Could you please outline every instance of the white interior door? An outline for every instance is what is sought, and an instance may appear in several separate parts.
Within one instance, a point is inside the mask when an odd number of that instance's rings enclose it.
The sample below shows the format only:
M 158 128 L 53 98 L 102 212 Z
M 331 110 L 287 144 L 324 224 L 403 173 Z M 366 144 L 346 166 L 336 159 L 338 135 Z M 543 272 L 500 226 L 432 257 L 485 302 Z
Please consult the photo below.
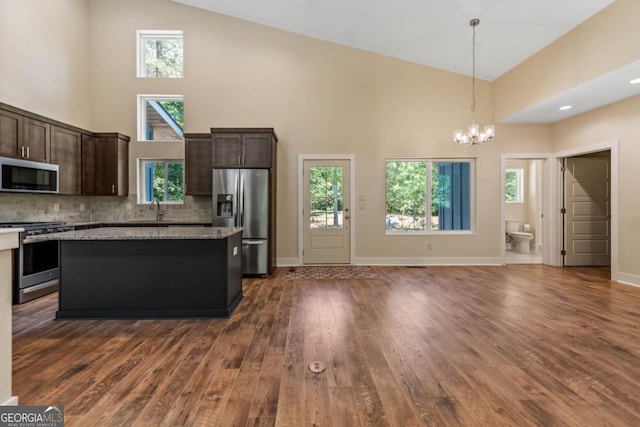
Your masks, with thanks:
M 303 160 L 303 201 L 303 264 L 350 264 L 350 193 L 350 160 Z
M 610 216 L 610 156 L 604 157 L 581 156 L 566 158 L 565 163 L 565 233 L 565 249 L 564 266 L 607 266 L 611 264 Z

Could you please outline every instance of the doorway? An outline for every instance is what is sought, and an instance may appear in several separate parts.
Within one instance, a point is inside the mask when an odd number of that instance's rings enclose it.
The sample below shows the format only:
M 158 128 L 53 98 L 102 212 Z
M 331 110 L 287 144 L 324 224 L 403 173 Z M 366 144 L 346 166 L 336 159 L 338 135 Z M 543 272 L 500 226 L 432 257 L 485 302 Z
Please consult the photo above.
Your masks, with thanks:
M 611 266 L 611 154 L 609 150 L 577 156 L 563 158 L 563 183 L 564 203 L 561 211 L 563 219 L 563 232 L 564 242 L 562 253 L 564 266 Z
M 550 188 L 553 194 L 550 200 L 552 214 L 549 227 L 551 231 L 550 259 L 551 265 L 564 266 L 564 258 L 562 254 L 565 238 L 564 231 L 564 217 L 561 213 L 564 203 L 564 182 L 562 170 L 563 160 L 570 157 L 576 157 L 599 152 L 610 152 L 610 193 L 609 222 L 610 234 L 609 238 L 610 254 L 610 268 L 612 280 L 619 280 L 621 276 L 619 269 L 619 243 L 618 208 L 619 204 L 618 195 L 619 180 L 618 176 L 619 164 L 619 140 L 611 140 L 595 144 L 578 147 L 559 152 L 553 154 L 554 162 L 550 170 L 550 178 L 553 184 Z
M 503 259 L 505 264 L 541 264 L 545 262 L 545 250 L 548 246 L 548 233 L 545 213 L 548 208 L 546 187 L 548 181 L 546 177 L 547 158 L 531 155 L 504 155 L 502 161 L 502 214 L 501 238 L 503 242 Z
M 299 256 L 302 264 L 350 264 L 352 257 L 352 228 L 353 221 L 351 209 L 351 195 L 353 183 L 352 170 L 352 159 L 347 156 L 341 156 L 334 158 L 310 158 L 301 156 L 300 160 L 301 178 L 301 195 L 299 199 L 302 203 L 300 210 L 302 217 L 300 223 L 301 252 Z

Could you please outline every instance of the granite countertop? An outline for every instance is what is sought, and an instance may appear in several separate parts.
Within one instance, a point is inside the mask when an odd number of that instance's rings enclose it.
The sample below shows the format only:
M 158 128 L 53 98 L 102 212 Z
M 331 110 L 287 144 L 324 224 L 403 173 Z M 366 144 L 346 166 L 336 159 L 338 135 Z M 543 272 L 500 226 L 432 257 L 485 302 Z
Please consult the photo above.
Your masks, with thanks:
M 35 241 L 58 240 L 175 240 L 182 239 L 186 240 L 201 239 L 223 239 L 242 232 L 243 227 L 204 227 L 200 226 L 152 227 L 147 226 L 143 227 L 120 227 L 104 227 L 29 236 L 28 240 Z
M 182 225 L 189 226 L 187 225 L 200 226 L 211 226 L 211 221 L 207 222 L 200 220 L 169 220 L 163 219 L 159 221 L 151 219 L 135 219 L 133 220 L 113 220 L 74 222 L 73 225 L 77 227 L 88 226 L 101 226 L 105 227 L 114 226 L 129 226 L 134 227 L 138 225 L 145 226 L 154 225 L 161 226 Z

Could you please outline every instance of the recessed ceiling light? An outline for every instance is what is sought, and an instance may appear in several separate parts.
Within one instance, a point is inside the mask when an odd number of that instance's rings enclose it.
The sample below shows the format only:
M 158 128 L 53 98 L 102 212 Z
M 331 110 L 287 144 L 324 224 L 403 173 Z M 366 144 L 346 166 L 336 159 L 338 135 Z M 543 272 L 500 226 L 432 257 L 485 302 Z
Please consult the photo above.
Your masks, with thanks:
M 640 82 L 640 78 L 637 78 L 632 80 L 631 79 L 630 84 L 639 84 Z
M 568 110 L 572 108 L 572 106 L 570 105 L 567 105 L 560 107 L 559 110 L 562 111 Z

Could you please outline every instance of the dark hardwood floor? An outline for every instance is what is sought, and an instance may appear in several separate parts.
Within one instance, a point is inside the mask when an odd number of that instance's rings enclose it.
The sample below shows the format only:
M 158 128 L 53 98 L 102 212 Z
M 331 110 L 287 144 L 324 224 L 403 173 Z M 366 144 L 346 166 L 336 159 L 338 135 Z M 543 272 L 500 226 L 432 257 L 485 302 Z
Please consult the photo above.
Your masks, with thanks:
M 640 289 L 608 281 L 608 268 L 556 268 L 539 265 L 511 265 L 502 267 L 375 267 L 381 279 L 351 280 L 291 280 L 281 268 L 273 278 L 244 280 L 245 298 L 231 319 L 52 321 L 58 298 L 54 294 L 14 308 L 13 391 L 22 404 L 64 404 L 67 426 L 332 426 L 385 425 L 487 426 L 640 426 Z M 315 359 L 326 363 L 326 371 L 316 375 L 306 368 Z

